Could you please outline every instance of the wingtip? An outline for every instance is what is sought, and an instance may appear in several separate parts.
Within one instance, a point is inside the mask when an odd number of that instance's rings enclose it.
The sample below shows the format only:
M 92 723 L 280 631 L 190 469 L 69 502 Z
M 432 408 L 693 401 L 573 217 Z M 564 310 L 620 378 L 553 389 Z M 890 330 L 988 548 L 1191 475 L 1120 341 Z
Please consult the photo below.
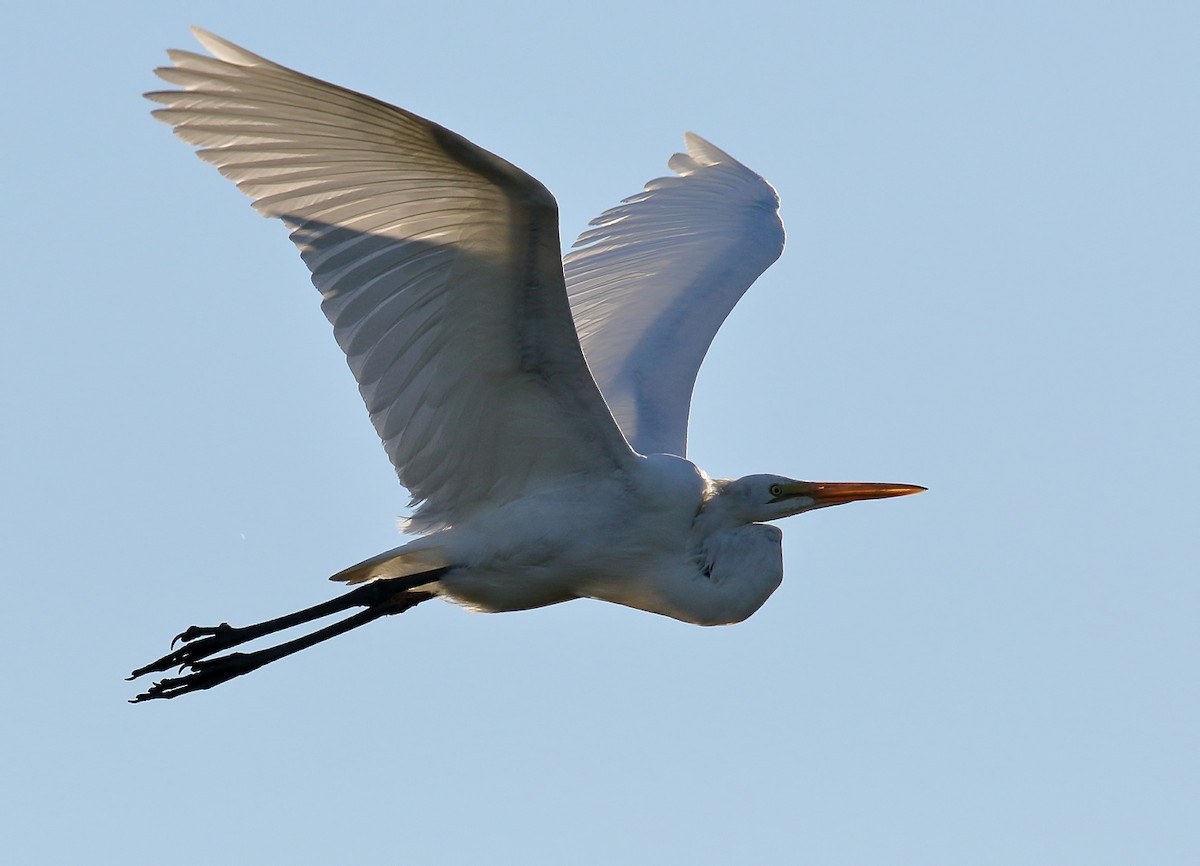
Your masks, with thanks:
M 210 54 L 214 56 L 219 56 L 216 49 L 226 42 L 225 40 L 213 33 L 197 25 L 189 25 L 189 31 L 195 40 Z
M 668 166 L 678 174 L 685 176 L 715 165 L 725 165 L 746 171 L 750 171 L 746 166 L 727 153 L 696 133 L 689 130 L 683 134 L 687 153 L 675 153 L 668 162 Z
M 743 165 L 728 153 L 714 145 L 709 141 L 696 133 L 688 130 L 684 136 L 685 142 L 689 155 L 695 159 L 706 164 L 714 164 L 723 163 L 741 166 Z
M 238 65 L 249 66 L 265 66 L 274 67 L 278 65 L 265 58 L 253 53 L 230 41 L 196 25 L 191 25 L 189 29 L 192 35 L 209 54 L 220 60 Z
M 212 47 L 214 45 L 227 44 L 227 41 L 208 30 L 197 25 L 189 25 L 189 31 L 196 40 L 207 50 L 214 54 Z

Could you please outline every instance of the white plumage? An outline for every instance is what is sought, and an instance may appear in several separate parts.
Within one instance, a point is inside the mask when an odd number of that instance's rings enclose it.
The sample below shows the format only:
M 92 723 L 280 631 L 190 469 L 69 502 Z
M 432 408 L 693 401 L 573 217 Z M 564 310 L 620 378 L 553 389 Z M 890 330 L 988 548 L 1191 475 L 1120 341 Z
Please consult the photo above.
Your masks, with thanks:
M 782 580 L 781 532 L 764 521 L 843 502 L 917 492 L 910 485 L 818 484 L 765 475 L 715 481 L 686 459 L 687 418 L 696 374 L 715 333 L 742 294 L 783 249 L 777 194 L 761 177 L 693 133 L 669 164 L 677 175 L 661 178 L 596 219 L 561 260 L 556 200 L 536 179 L 445 128 L 390 105 L 287 69 L 201 30 L 193 31 L 213 58 L 176 50 L 158 76 L 179 88 L 146 95 L 163 106 L 153 112 L 251 198 L 257 211 L 289 225 L 390 459 L 416 508 L 406 528 L 421 537 L 334 576 L 364 586 L 324 605 L 244 629 L 194 627 L 181 635 L 185 645 L 134 674 L 183 665 L 192 673 L 158 683 L 138 699 L 169 697 L 217 684 L 357 625 L 439 594 L 487 612 L 523 609 L 584 597 L 598 598 L 706 625 L 741 621 L 761 605 Z M 258 653 L 209 656 L 245 641 L 355 605 L 368 609 L 314 634 Z
M 684 136 L 689 153 L 673 155 L 668 165 L 680 175 L 652 180 L 643 191 L 594 219 L 563 263 L 577 332 L 592 372 L 613 415 L 633 447 L 642 454 L 665 453 L 685 456 L 688 415 L 695 376 L 716 332 L 745 291 L 783 251 L 784 237 L 775 190 L 755 173 L 692 132 Z

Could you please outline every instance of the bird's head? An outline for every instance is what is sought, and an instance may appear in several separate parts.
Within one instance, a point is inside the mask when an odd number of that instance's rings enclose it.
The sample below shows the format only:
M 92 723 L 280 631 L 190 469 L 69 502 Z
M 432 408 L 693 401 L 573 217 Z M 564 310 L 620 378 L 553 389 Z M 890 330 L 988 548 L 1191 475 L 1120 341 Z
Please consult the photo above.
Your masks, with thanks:
M 817 509 L 859 500 L 886 498 L 922 492 L 924 487 L 900 484 L 849 482 L 807 482 L 770 474 L 756 474 L 725 482 L 717 482 L 717 494 L 714 498 L 729 517 L 740 523 L 753 523 L 773 520 Z

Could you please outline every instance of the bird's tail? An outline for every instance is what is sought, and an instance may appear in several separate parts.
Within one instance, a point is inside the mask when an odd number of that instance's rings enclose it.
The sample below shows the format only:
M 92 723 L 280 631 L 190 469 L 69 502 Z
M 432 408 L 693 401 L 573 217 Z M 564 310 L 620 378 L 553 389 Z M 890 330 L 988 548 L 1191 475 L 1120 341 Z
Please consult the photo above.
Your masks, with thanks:
M 443 547 L 421 543 L 426 539 L 419 539 L 414 542 L 378 555 L 350 567 L 330 577 L 331 580 L 353 585 L 375 580 L 405 577 L 444 568 L 450 565 Z

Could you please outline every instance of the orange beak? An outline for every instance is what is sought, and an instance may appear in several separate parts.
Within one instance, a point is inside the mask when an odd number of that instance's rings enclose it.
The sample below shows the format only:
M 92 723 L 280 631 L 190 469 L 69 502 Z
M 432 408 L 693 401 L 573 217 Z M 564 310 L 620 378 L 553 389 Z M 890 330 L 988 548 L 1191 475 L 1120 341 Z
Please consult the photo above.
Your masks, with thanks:
M 842 504 L 860 500 L 877 499 L 908 495 L 922 492 L 928 489 L 920 486 L 883 483 L 846 482 L 846 483 L 797 482 L 783 486 L 783 497 L 800 496 L 809 497 L 815 500 L 817 508 Z

